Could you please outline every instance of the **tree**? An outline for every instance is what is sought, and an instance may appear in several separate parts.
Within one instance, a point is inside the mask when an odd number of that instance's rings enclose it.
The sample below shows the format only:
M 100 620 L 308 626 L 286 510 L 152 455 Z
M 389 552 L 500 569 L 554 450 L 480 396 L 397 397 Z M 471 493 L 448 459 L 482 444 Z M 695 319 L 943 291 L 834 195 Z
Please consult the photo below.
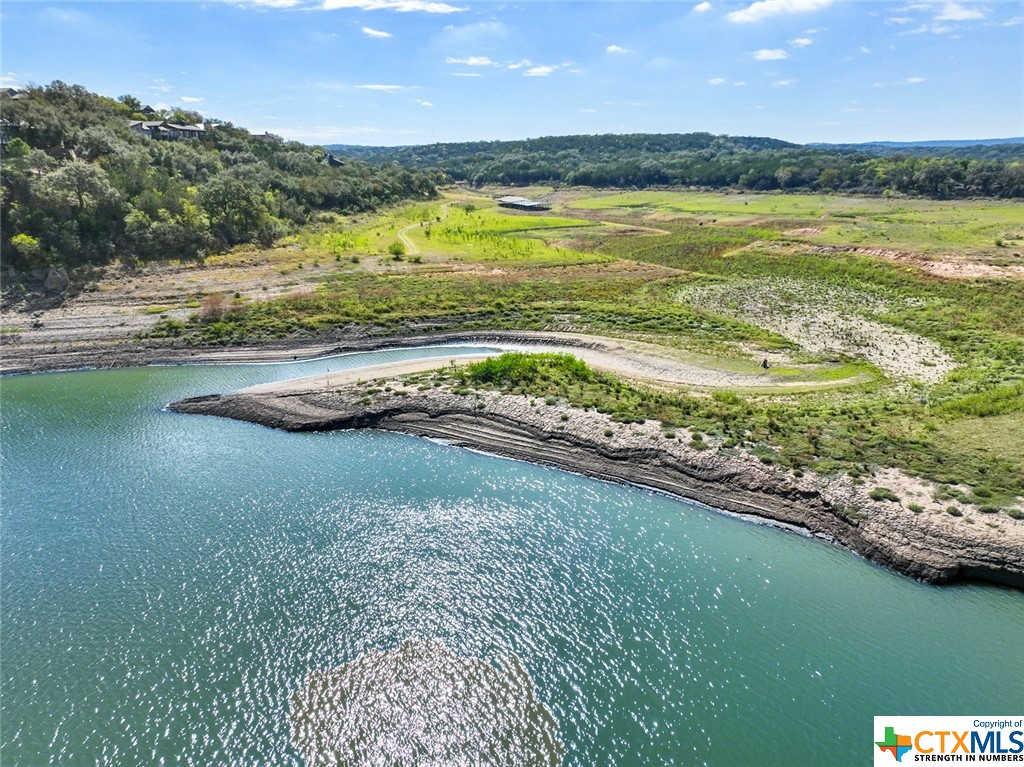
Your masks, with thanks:
M 75 161 L 62 166 L 42 179 L 36 187 L 35 194 L 43 201 L 56 209 L 74 216 L 94 212 L 101 208 L 116 205 L 120 200 L 120 195 L 109 183 L 106 173 L 99 166 L 81 161 Z
M 143 107 L 143 105 L 139 99 L 130 95 L 123 95 L 118 98 L 118 101 L 130 109 L 132 113 L 140 113 Z

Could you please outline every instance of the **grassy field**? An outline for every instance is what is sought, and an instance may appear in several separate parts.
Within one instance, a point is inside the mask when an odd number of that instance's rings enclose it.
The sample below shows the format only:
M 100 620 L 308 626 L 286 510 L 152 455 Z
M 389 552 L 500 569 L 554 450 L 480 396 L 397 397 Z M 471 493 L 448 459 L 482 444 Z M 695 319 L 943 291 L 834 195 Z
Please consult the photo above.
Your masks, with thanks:
M 640 216 L 652 221 L 696 219 L 707 222 L 754 225 L 770 222 L 802 239 L 821 244 L 904 249 L 922 253 L 958 253 L 962 255 L 986 255 L 998 259 L 1024 258 L 1024 211 L 1019 203 L 984 201 L 942 201 L 789 194 L 728 194 L 655 192 L 608 193 L 574 200 L 566 206 L 571 209 L 599 211 L 610 214 Z
M 190 321 L 164 321 L 152 334 L 195 344 L 234 344 L 303 335 L 314 338 L 356 327 L 372 336 L 470 329 L 529 329 L 588 333 L 648 341 L 680 349 L 717 371 L 756 371 L 763 359 L 779 385 L 776 390 L 657 392 L 609 380 L 575 382 L 553 374 L 534 379 L 530 391 L 609 410 L 623 419 L 655 418 L 669 429 L 686 426 L 716 437 L 726 446 L 756 448 L 764 459 L 798 471 L 808 468 L 866 476 L 874 466 L 903 468 L 990 508 L 1010 508 L 1024 489 L 1024 311 L 1024 279 L 940 279 L 920 266 L 858 251 L 817 246 L 878 244 L 961 259 L 1011 258 L 1024 226 L 1022 206 L 795 195 L 732 195 L 658 192 L 622 193 L 570 200 L 550 214 L 532 215 L 500 210 L 489 197 L 458 191 L 437 203 L 399 208 L 380 216 L 323 221 L 274 249 L 282 269 L 315 262 L 321 269 L 292 294 L 262 301 L 235 300 L 201 308 Z M 404 253 L 393 247 L 402 234 L 411 247 Z M 844 384 L 822 390 L 814 387 L 830 380 Z

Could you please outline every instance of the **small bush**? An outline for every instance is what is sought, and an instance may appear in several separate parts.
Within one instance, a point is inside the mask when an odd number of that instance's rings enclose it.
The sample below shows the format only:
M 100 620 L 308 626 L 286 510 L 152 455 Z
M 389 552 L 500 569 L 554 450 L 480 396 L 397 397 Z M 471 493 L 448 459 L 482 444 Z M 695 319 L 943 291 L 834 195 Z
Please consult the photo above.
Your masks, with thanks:
M 199 312 L 201 320 L 211 322 L 222 319 L 227 310 L 227 300 L 223 294 L 216 293 L 206 296 L 203 301 Z
M 869 497 L 873 500 L 878 501 L 882 501 L 884 500 L 897 502 L 901 501 L 900 497 L 891 490 L 884 487 L 876 487 L 869 493 Z
M 924 507 L 919 504 L 915 503 L 910 503 L 907 508 L 916 514 L 920 514 L 924 511 Z
M 951 505 L 946 508 L 946 512 L 950 515 L 956 517 L 961 517 L 964 515 L 958 506 Z

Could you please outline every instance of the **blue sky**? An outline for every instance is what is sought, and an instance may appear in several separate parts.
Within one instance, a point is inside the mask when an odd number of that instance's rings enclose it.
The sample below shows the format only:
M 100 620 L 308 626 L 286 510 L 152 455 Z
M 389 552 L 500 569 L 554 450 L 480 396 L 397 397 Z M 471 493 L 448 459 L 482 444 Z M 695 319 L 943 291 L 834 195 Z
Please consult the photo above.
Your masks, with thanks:
M 153 105 L 183 106 L 260 132 L 267 130 L 307 142 L 387 145 L 596 133 L 709 131 L 715 133 L 770 136 L 798 142 L 986 138 L 1024 135 L 1024 0 L 957 1 L 793 0 L 663 2 L 484 2 L 453 0 L 264 0 L 249 2 L 5 2 L 2 7 L 2 73 L 4 85 L 45 84 L 57 79 L 115 97 L 128 92 Z

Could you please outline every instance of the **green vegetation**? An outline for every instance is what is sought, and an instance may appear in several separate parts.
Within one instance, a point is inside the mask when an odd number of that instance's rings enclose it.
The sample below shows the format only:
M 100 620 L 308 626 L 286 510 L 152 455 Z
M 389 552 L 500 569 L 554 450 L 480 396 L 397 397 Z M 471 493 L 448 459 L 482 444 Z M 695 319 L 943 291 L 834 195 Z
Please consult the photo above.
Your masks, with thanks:
M 936 201 L 888 197 L 856 197 L 816 194 L 774 193 L 770 194 L 644 191 L 608 193 L 574 200 L 566 206 L 573 210 L 591 210 L 623 216 L 642 216 L 662 223 L 668 218 L 688 222 L 716 223 L 753 227 L 787 222 L 787 238 L 827 245 L 905 249 L 920 253 L 948 253 L 952 249 L 968 248 L 973 252 L 982 252 L 1008 263 L 1014 258 L 997 252 L 992 246 L 1024 249 L 1024 225 L 1018 204 L 971 200 L 961 202 L 954 206 Z
M 879 147 L 872 151 L 801 146 L 769 138 L 717 136 L 707 133 L 543 137 L 521 141 L 477 142 L 394 148 L 377 147 L 349 150 L 366 160 L 422 168 L 442 168 L 451 178 L 478 186 L 485 184 L 519 185 L 553 183 L 599 187 L 676 187 L 731 188 L 758 191 L 788 190 L 910 194 L 945 200 L 975 196 L 1015 198 L 1024 196 L 1024 152 L 1020 145 L 963 149 L 917 148 L 893 154 Z
M 2 161 L 2 256 L 6 264 L 29 269 L 106 263 L 112 260 L 199 259 L 241 243 L 256 242 L 266 246 L 317 217 L 319 211 L 369 211 L 400 200 L 436 197 L 435 175 L 393 167 L 373 167 L 354 161 L 339 167 L 329 166 L 323 148 L 258 139 L 229 123 L 207 123 L 204 139 L 152 140 L 129 128 L 129 120 L 153 119 L 140 113 L 141 103 L 127 95 L 116 101 L 58 81 L 45 88 L 31 88 L 16 100 L 2 97 L 4 132 L 9 137 Z M 198 113 L 174 109 L 160 117 L 192 126 L 204 120 Z
M 510 353 L 468 366 L 459 384 L 567 402 L 575 407 L 592 408 L 624 423 L 658 420 L 666 430 L 687 427 L 695 432 L 690 446 L 700 450 L 707 446 L 705 434 L 727 448 L 743 447 L 767 462 L 798 470 L 806 468 L 827 473 L 838 470 L 858 476 L 873 466 L 899 466 L 932 481 L 957 481 L 983 488 L 983 495 L 1010 500 L 1024 492 L 1024 473 L 1014 467 L 1013 461 L 975 450 L 972 444 L 948 443 L 936 438 L 928 407 L 918 409 L 914 417 L 908 417 L 909 403 L 898 409 L 895 401 L 886 397 L 867 398 L 860 395 L 831 393 L 827 402 L 806 395 L 784 399 L 753 395 L 741 397 L 732 392 L 718 392 L 712 397 L 662 392 L 632 385 L 607 374 L 595 371 L 570 355 Z M 879 486 L 870 492 L 871 499 L 900 502 L 898 494 Z M 976 500 L 949 486 L 936 499 Z
M 886 500 L 887 501 L 900 502 L 901 500 L 898 495 L 888 488 L 882 487 L 877 487 L 869 493 L 869 497 L 873 500 L 880 501 Z

